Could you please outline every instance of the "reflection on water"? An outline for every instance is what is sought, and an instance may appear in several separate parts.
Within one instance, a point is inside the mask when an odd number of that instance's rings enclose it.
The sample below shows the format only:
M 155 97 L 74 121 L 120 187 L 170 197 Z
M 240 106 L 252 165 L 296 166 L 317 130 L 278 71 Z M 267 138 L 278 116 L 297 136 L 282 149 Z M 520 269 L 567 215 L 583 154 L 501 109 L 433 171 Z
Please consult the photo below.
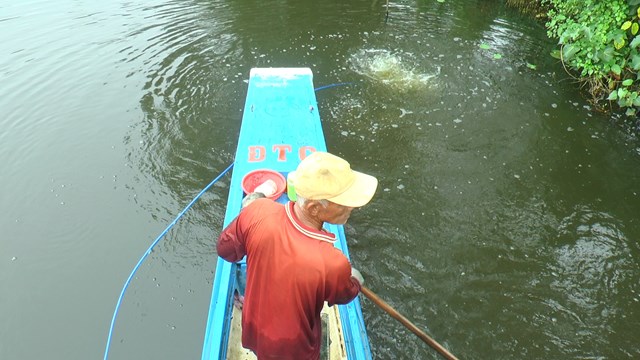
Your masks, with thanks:
M 239 125 L 235 116 L 240 108 L 244 75 L 234 63 L 240 55 L 239 41 L 231 29 L 231 11 L 225 3 L 219 3 L 215 8 L 203 3 L 186 4 L 169 2 L 139 9 L 150 25 L 133 29 L 130 35 L 148 40 L 144 47 L 126 48 L 121 51 L 125 56 L 122 61 L 141 60 L 147 65 L 139 70 L 144 72 L 145 82 L 142 88 L 140 106 L 144 114 L 144 122 L 133 129 L 141 136 L 140 151 L 131 153 L 131 161 L 135 162 L 143 172 L 163 182 L 170 188 L 181 193 L 180 201 L 188 201 L 194 187 L 203 186 L 215 170 L 222 169 L 232 161 L 233 134 L 237 133 Z M 216 129 L 217 133 L 231 135 L 211 138 L 211 132 L 201 129 Z M 212 16 L 214 11 L 217 21 L 206 21 Z

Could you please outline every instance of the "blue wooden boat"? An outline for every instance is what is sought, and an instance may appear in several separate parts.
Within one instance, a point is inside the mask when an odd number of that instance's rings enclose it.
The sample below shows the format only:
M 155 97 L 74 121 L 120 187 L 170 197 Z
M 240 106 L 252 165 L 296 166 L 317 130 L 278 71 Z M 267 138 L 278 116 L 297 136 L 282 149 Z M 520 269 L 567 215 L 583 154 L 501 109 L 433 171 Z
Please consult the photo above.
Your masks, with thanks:
M 280 172 L 285 176 L 296 168 L 301 159 L 313 151 L 327 151 L 313 86 L 312 71 L 307 68 L 255 68 L 251 71 L 232 177 L 230 185 L 224 227 L 239 214 L 244 194 L 241 185 L 244 175 L 253 170 L 266 168 Z M 202 360 L 239 359 L 255 358 L 251 353 L 241 347 L 239 333 L 241 312 L 232 304 L 238 271 L 243 271 L 246 263 L 232 264 L 218 257 L 202 353 Z M 322 314 L 323 324 L 323 359 L 363 360 L 372 358 L 368 338 L 363 319 L 360 301 L 356 297 L 350 304 L 326 307 Z M 349 258 L 348 249 L 343 227 L 326 223 L 326 228 L 337 235 L 336 246 Z M 289 200 L 285 191 L 277 201 L 285 203 Z

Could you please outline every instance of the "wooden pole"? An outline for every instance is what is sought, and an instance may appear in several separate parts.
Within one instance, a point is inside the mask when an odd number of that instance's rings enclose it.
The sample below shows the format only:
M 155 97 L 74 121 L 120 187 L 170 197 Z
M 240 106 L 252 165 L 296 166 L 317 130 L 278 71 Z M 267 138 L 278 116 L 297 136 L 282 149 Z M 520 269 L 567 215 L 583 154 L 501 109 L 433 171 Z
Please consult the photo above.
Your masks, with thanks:
M 452 360 L 460 360 L 452 354 L 446 349 L 429 336 L 391 306 L 366 287 L 362 286 L 361 291 L 364 295 L 390 315 L 401 323 L 419 337 L 426 343 L 441 354 L 445 359 Z

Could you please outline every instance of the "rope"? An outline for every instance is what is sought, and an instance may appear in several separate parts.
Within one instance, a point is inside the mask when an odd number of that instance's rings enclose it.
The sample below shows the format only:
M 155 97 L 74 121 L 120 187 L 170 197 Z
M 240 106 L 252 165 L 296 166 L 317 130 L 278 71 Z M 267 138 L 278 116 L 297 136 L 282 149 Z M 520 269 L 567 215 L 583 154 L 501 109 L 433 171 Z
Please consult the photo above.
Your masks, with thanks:
M 114 311 L 109 330 L 104 356 L 104 360 L 107 360 L 110 345 L 114 327 L 119 308 L 127 288 L 136 272 L 142 263 L 150 253 L 155 246 L 164 236 L 191 207 L 205 192 L 223 176 L 233 167 L 234 163 L 231 163 L 227 168 L 214 179 L 194 197 L 194 198 L 178 215 L 154 241 L 143 255 L 135 266 L 125 283 L 119 297 Z

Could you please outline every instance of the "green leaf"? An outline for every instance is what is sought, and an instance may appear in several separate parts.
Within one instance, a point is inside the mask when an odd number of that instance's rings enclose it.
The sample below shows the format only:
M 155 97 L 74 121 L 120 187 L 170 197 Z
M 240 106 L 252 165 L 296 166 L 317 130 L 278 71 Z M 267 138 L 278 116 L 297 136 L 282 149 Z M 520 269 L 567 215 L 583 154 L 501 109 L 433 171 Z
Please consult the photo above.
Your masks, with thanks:
M 446 2 L 444 1 L 446 0 L 437 0 L 437 2 L 442 3 Z
M 624 86 L 629 86 L 633 84 L 633 80 L 631 79 L 627 79 L 622 82 L 623 87 Z
M 608 98 L 606 99 L 610 101 L 617 100 L 618 97 L 617 90 L 615 90 L 611 92 L 608 97 Z
M 484 43 L 482 43 L 478 46 L 482 49 L 487 50 L 491 48 L 488 44 Z
M 631 42 L 629 45 L 631 48 L 635 48 L 639 46 L 637 45 L 640 45 L 640 36 L 636 36 Z
M 608 46 L 603 50 L 599 52 L 598 53 L 598 58 L 603 61 L 601 62 L 607 63 L 611 62 L 615 53 L 615 51 L 613 47 L 612 46 Z
M 609 78 L 608 83 L 608 89 L 611 90 L 615 88 L 616 87 L 616 83 L 614 79 L 613 78 Z
M 569 44 L 565 46 L 564 46 L 562 50 L 563 59 L 566 61 L 571 59 L 580 49 L 579 47 L 573 44 Z
M 640 69 L 640 55 L 633 55 L 631 61 L 631 66 L 634 70 L 639 71 Z
M 638 97 L 634 99 L 632 104 L 634 105 L 632 106 L 639 107 L 640 107 L 640 97 Z
M 529 69 L 534 70 L 538 69 L 536 68 L 538 67 L 534 64 L 528 63 L 526 65 Z
M 497 53 L 493 55 L 493 58 L 497 60 L 502 58 L 502 55 L 498 53 Z
M 620 107 L 624 107 L 628 106 L 625 104 L 627 104 L 626 99 L 619 98 L 617 102 L 618 106 Z
M 627 36 L 625 32 L 619 30 L 615 30 L 609 34 L 610 39 L 612 39 L 615 47 L 617 49 L 621 49 L 626 43 L 626 38 Z
M 625 21 L 621 27 L 621 29 L 625 31 L 629 29 L 632 25 L 632 22 L 630 21 Z
M 561 59 L 560 50 L 556 49 L 550 52 L 550 54 L 553 58 L 560 59 Z
M 618 94 L 618 99 L 621 100 L 626 97 L 629 93 L 630 92 L 626 89 L 624 88 L 620 88 L 617 90 Z
M 633 108 L 628 108 L 626 111 L 626 115 L 628 116 L 632 116 L 636 114 L 636 110 Z
M 636 35 L 640 29 L 640 25 L 638 23 L 634 22 L 632 26 L 631 31 L 633 35 Z
M 588 26 L 583 26 L 581 32 L 582 30 L 583 35 L 586 40 L 591 41 L 593 34 L 591 28 Z
M 613 64 L 611 67 L 611 71 L 615 73 L 613 74 L 620 75 L 621 73 L 621 67 L 617 64 Z

